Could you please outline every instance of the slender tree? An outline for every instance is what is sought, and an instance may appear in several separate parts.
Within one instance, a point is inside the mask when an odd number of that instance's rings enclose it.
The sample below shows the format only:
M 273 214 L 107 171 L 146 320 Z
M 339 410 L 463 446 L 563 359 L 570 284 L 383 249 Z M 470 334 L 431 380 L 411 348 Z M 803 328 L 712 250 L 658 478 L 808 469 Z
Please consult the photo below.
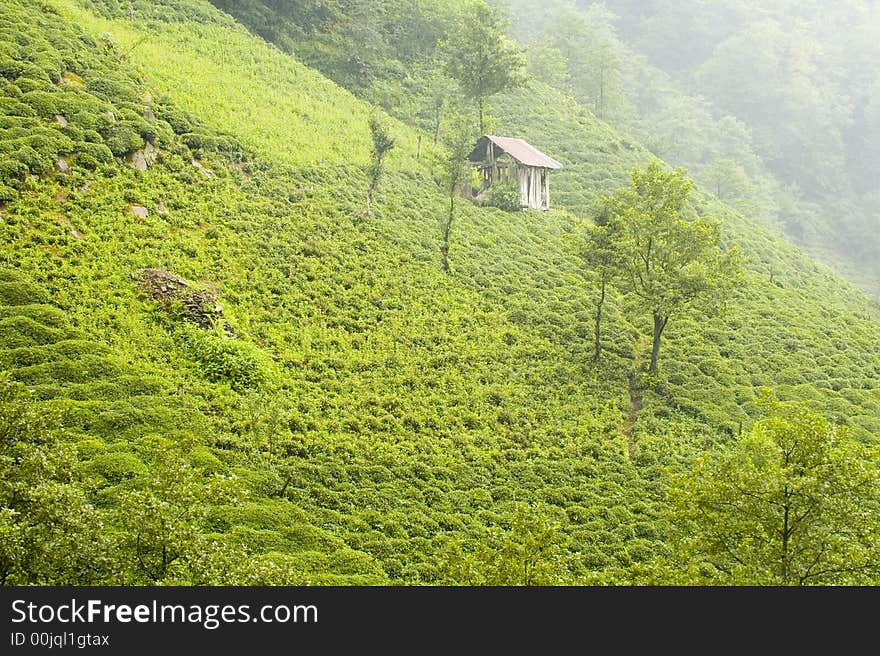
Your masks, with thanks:
M 607 223 L 607 211 L 603 211 L 596 224 L 588 228 L 581 253 L 584 263 L 598 278 L 598 292 L 595 304 L 594 327 L 594 351 L 593 358 L 596 363 L 600 360 L 602 348 L 601 337 L 601 323 L 607 288 L 620 269 L 619 256 L 614 239 L 613 227 Z
M 470 182 L 471 168 L 467 159 L 474 142 L 474 136 L 465 119 L 458 114 L 452 122 L 452 127 L 447 131 L 451 138 L 447 144 L 448 150 L 446 155 L 438 164 L 436 168 L 438 182 L 449 202 L 442 223 L 442 242 L 441 249 L 443 270 L 448 273 L 450 269 L 449 257 L 450 237 L 456 211 L 456 203 L 465 187 Z
M 520 86 L 524 83 L 525 58 L 515 44 L 506 37 L 508 22 L 500 16 L 499 12 L 482 1 L 473 3 L 465 13 L 460 24 L 441 45 L 445 60 L 445 72 L 458 83 L 463 94 L 476 103 L 479 119 L 479 132 L 483 134 L 485 123 L 485 100 L 494 94 Z
M 652 351 L 649 372 L 654 375 L 657 370 L 662 335 L 671 317 L 691 307 L 699 306 L 708 311 L 722 302 L 740 275 L 740 255 L 736 247 L 724 252 L 720 247 L 720 224 L 706 219 L 685 220 L 684 212 L 693 181 L 686 179 L 683 169 L 668 171 L 655 159 L 645 170 L 633 169 L 631 185 L 604 199 L 610 213 L 610 222 L 616 234 L 615 249 L 618 253 L 622 277 L 628 288 L 651 314 L 653 319 Z
M 388 132 L 387 128 L 377 114 L 370 118 L 369 124 L 372 140 L 371 163 L 369 171 L 369 181 L 366 200 L 366 213 L 371 213 L 373 196 L 378 186 L 381 177 L 384 171 L 384 159 L 387 154 L 395 145 L 395 141 Z

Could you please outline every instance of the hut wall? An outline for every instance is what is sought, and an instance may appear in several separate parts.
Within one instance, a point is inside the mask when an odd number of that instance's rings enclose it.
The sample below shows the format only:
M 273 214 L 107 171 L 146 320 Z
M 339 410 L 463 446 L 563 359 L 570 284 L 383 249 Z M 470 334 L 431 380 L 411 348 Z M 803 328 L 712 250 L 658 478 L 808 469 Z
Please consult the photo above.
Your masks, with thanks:
M 542 167 L 524 165 L 501 149 L 489 139 L 487 141 L 482 162 L 472 159 L 472 163 L 480 168 L 482 176 L 481 192 L 487 189 L 493 184 L 502 182 L 513 181 L 517 186 L 519 192 L 521 205 L 530 208 L 546 210 L 550 208 L 550 169 Z M 475 158 L 480 156 L 475 154 Z

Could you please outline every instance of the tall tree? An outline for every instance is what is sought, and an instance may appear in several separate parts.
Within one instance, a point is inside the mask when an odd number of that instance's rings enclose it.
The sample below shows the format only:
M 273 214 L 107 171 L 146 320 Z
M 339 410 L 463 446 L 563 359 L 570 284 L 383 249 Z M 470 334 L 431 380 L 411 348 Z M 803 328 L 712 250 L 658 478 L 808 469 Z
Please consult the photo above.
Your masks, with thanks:
M 384 158 L 395 145 L 395 140 L 388 132 L 387 127 L 377 114 L 370 118 L 369 125 L 372 139 L 371 162 L 369 173 L 369 181 L 366 200 L 366 211 L 369 215 L 371 211 L 373 197 L 384 170 Z
M 595 304 L 594 327 L 594 353 L 593 358 L 596 363 L 600 360 L 602 347 L 601 340 L 601 323 L 607 287 L 619 270 L 619 256 L 614 239 L 613 227 L 607 224 L 608 215 L 607 211 L 603 211 L 596 224 L 588 228 L 581 252 L 582 258 L 586 266 L 598 276 L 598 292 Z
M 445 195 L 448 200 L 448 207 L 442 222 L 442 242 L 441 249 L 443 270 L 448 273 L 450 270 L 449 255 L 450 235 L 455 216 L 456 202 L 469 182 L 472 170 L 467 159 L 474 142 L 474 136 L 465 118 L 455 114 L 452 120 L 452 127 L 448 129 L 449 139 L 447 146 L 448 150 L 446 154 L 435 166 L 435 176 Z
M 880 473 L 876 449 L 850 439 L 844 429 L 812 411 L 804 404 L 783 404 L 771 399 L 765 399 L 766 416 L 757 422 L 749 433 L 729 447 L 701 456 L 690 472 L 673 477 L 670 493 L 673 561 L 662 566 L 658 579 L 679 583 L 751 585 L 871 584 L 880 572 Z
M 605 6 L 596 4 L 585 10 L 565 8 L 556 11 L 554 20 L 546 39 L 566 58 L 572 92 L 590 108 L 596 116 L 603 119 L 614 118 L 624 119 L 630 112 L 629 104 L 624 95 L 621 84 L 622 61 L 620 54 L 622 48 L 613 26 L 614 16 Z
M 685 220 L 684 212 L 693 181 L 686 179 L 683 169 L 668 171 L 655 159 L 645 170 L 633 169 L 631 185 L 604 199 L 610 213 L 610 223 L 618 236 L 616 243 L 622 275 L 630 290 L 653 316 L 653 339 L 649 373 L 656 374 L 662 334 L 673 315 L 695 305 L 708 309 L 724 299 L 725 293 L 737 279 L 740 271 L 740 256 L 736 246 L 724 253 L 720 247 L 720 224 L 706 219 Z
M 445 71 L 452 78 L 457 81 L 464 95 L 475 102 L 478 110 L 480 134 L 484 132 L 484 112 L 486 99 L 495 94 L 522 85 L 525 80 L 524 72 L 525 60 L 517 46 L 506 37 L 508 21 L 502 18 L 497 9 L 491 7 L 481 0 L 470 5 L 462 17 L 461 24 L 440 44 L 445 57 Z

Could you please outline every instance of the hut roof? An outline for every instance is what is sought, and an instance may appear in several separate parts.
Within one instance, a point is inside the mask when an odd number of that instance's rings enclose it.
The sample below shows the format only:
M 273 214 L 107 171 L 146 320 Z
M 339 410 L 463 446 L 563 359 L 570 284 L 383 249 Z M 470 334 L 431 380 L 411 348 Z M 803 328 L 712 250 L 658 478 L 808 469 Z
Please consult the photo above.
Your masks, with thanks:
M 470 156 L 471 161 L 480 156 L 479 151 L 484 139 L 489 140 L 514 159 L 523 165 L 557 170 L 563 168 L 561 163 L 543 153 L 523 140 L 518 138 L 489 135 L 484 135 Z

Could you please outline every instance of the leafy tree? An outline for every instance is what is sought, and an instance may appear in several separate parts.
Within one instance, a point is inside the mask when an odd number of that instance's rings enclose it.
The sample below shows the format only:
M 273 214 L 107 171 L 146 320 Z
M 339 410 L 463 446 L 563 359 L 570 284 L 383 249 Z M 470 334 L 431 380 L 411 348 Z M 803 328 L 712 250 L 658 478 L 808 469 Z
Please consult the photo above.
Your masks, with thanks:
M 693 182 L 686 179 L 683 169 L 666 171 L 658 160 L 654 160 L 645 170 L 633 169 L 631 185 L 604 199 L 610 213 L 610 223 L 617 236 L 615 248 L 618 254 L 622 275 L 629 289 L 653 316 L 653 339 L 649 373 L 656 374 L 662 334 L 671 316 L 697 304 L 709 309 L 724 298 L 726 292 L 738 278 L 740 269 L 739 251 L 735 247 L 723 253 L 720 247 L 720 224 L 705 219 L 685 220 L 684 211 Z
M 557 12 L 548 38 L 553 47 L 559 51 L 567 61 L 567 67 L 572 90 L 599 118 L 622 117 L 630 113 L 629 104 L 624 95 L 621 84 L 622 61 L 620 55 L 622 48 L 613 26 L 614 15 L 602 5 L 596 4 L 583 11 L 566 8 Z
M 805 403 L 785 404 L 766 399 L 767 414 L 743 437 L 727 448 L 705 454 L 697 460 L 689 473 L 674 476 L 670 490 L 673 556 L 664 575 L 672 582 L 753 585 L 863 584 L 875 582 L 880 569 L 880 473 L 876 449 L 848 438 L 846 429 L 813 412 Z
M 210 550 L 210 543 L 204 538 L 202 523 L 211 504 L 234 501 L 236 497 L 235 481 L 219 476 L 205 477 L 200 470 L 191 466 L 181 452 L 158 446 L 155 451 L 151 471 L 135 482 L 136 488 L 121 492 L 116 508 L 118 524 L 122 527 L 123 548 L 135 580 L 158 584 L 168 578 L 188 580 L 190 571 L 200 569 L 199 563 Z
M 484 132 L 484 108 L 486 99 L 495 94 L 523 85 L 525 60 L 516 45 L 505 36 L 508 24 L 495 9 L 479 0 L 470 5 L 462 17 L 460 24 L 440 45 L 445 56 L 445 71 L 452 78 L 456 80 L 465 96 L 475 101 L 478 110 L 480 134 Z
M 607 287 L 619 270 L 619 256 L 614 239 L 613 227 L 607 224 L 607 211 L 603 211 L 597 223 L 587 229 L 587 234 L 581 251 L 581 255 L 586 266 L 598 275 L 598 295 L 595 302 L 596 307 L 594 319 L 594 361 L 598 362 L 601 357 L 601 323 Z
M 395 145 L 395 140 L 388 132 L 387 127 L 377 114 L 370 118 L 369 125 L 372 139 L 371 162 L 369 173 L 369 182 L 366 200 L 366 213 L 370 213 L 374 194 L 384 170 L 384 158 Z
M 441 553 L 440 571 L 444 580 L 450 583 L 469 585 L 514 585 L 529 586 L 562 584 L 567 577 L 563 560 L 564 549 L 567 545 L 558 520 L 543 505 L 533 506 L 519 503 L 504 517 L 506 530 L 494 530 L 476 545 L 471 546 L 459 539 L 451 539 L 444 547 Z
M 76 452 L 59 437 L 60 415 L 40 407 L 22 385 L 11 381 L 6 375 L 0 375 L 0 584 L 31 585 L 86 585 L 112 582 L 114 578 L 113 545 L 100 514 L 87 500 L 84 487 L 75 475 Z
M 450 105 L 449 100 L 456 93 L 455 82 L 449 79 L 440 69 L 442 65 L 432 60 L 427 66 L 426 71 L 421 77 L 421 88 L 417 89 L 421 100 L 419 116 L 425 128 L 431 131 L 433 144 L 437 145 L 441 135 L 441 128 L 444 116 L 444 110 Z
M 560 89 L 569 90 L 571 83 L 571 79 L 568 69 L 568 60 L 560 50 L 544 43 L 536 43 L 529 46 L 526 52 L 527 62 L 527 69 L 530 75 L 545 83 Z

